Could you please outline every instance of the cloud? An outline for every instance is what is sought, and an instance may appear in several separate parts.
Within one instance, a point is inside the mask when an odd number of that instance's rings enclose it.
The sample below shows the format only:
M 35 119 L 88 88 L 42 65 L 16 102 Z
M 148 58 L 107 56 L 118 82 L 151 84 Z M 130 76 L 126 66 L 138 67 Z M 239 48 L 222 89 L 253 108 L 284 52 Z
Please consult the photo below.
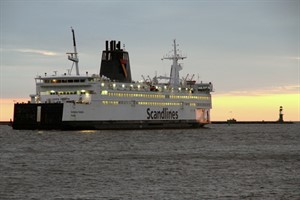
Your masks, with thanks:
M 295 57 L 289 56 L 283 58 L 286 58 L 284 59 L 295 60 L 300 60 L 300 57 L 294 56 Z
M 60 55 L 60 53 L 52 51 L 47 50 L 35 49 L 24 48 L 16 49 L 12 49 L 0 48 L 0 52 L 19 52 L 24 53 L 35 54 L 47 56 L 56 56 Z
M 237 90 L 226 93 L 223 93 L 219 95 L 237 96 L 260 96 L 278 94 L 299 94 L 300 88 L 300 86 L 298 85 L 286 85 L 284 86 L 277 86 L 271 87 L 259 88 L 247 90 Z
M 14 51 L 25 53 L 29 53 L 42 55 L 47 56 L 56 56 L 59 54 L 56 52 L 46 50 L 30 49 L 17 49 Z

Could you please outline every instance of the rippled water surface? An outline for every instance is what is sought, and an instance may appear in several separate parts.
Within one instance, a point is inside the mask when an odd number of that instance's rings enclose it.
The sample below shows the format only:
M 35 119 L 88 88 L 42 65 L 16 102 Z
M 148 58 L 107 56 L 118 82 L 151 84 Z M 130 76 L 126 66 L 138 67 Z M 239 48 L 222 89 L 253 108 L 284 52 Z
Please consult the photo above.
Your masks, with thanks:
M 300 199 L 300 124 L 258 124 L 208 125 L 209 128 L 186 130 L 148 130 L 126 131 L 23 131 L 13 130 L 8 126 L 0 126 L 0 199 L 245 199 Z

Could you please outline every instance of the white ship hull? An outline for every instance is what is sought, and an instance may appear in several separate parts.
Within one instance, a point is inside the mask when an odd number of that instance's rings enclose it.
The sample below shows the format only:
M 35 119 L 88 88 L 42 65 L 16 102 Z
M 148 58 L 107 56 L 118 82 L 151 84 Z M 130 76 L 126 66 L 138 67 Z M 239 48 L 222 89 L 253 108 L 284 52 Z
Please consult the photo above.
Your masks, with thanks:
M 200 109 L 184 108 L 174 109 L 174 107 L 148 107 L 120 108 L 113 106 L 103 106 L 103 107 L 88 105 L 74 105 L 71 103 L 53 103 L 49 104 L 15 104 L 15 110 L 14 129 L 62 129 L 66 130 L 101 129 L 136 129 L 179 128 L 197 128 L 209 123 L 209 109 Z M 25 120 L 18 119 L 18 116 L 24 118 L 24 113 L 27 113 L 29 117 Z M 127 112 L 127 116 L 123 114 Z
M 98 129 L 115 128 L 113 129 L 132 128 L 134 129 L 139 128 L 176 128 L 199 127 L 209 123 L 209 112 L 210 108 L 197 108 L 189 106 L 150 106 L 138 105 L 134 100 L 132 104 L 118 105 L 107 105 L 98 103 L 86 104 L 78 104 L 66 103 L 64 104 L 62 121 L 67 126 L 80 129 L 84 127 L 87 128 Z M 113 124 L 117 127 L 112 127 Z
M 145 99 L 117 99 L 99 95 L 98 99 L 89 103 L 77 103 L 73 101 L 69 101 L 62 103 L 17 104 L 15 106 L 15 110 L 14 129 L 64 129 L 68 130 L 97 129 L 144 129 L 167 128 L 198 128 L 210 122 L 210 113 L 211 99 L 207 97 L 208 100 L 202 101 L 202 107 L 195 107 L 195 103 L 175 101 L 156 101 L 152 99 L 145 101 Z M 30 113 L 29 118 L 25 120 L 18 120 L 18 116 L 24 118 L 24 113 Z M 165 104 L 171 104 L 169 106 Z
M 190 103 L 178 102 L 177 103 L 176 106 L 168 106 L 163 102 L 154 102 L 157 104 L 162 104 L 157 106 L 143 105 L 143 101 L 132 100 L 130 101 L 126 101 L 125 100 L 126 104 L 118 104 L 118 100 L 104 100 L 102 101 L 96 101 L 89 104 L 64 103 L 64 105 L 62 121 L 103 121 L 116 120 L 120 121 L 125 120 L 146 120 L 150 121 L 161 120 L 186 120 L 209 121 L 210 102 L 202 103 L 208 105 L 205 107 L 198 107 L 187 105 L 181 105 Z M 106 104 L 106 102 L 111 102 L 111 104 Z

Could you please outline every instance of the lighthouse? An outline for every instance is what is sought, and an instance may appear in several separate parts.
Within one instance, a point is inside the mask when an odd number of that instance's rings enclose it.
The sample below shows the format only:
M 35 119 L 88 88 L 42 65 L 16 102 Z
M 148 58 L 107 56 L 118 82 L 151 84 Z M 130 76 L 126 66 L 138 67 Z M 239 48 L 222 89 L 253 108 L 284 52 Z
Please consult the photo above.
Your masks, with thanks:
M 282 110 L 283 112 L 283 108 L 284 107 L 280 106 L 279 111 L 279 117 L 278 121 L 279 123 L 283 123 L 283 121 L 284 123 L 283 116 Z

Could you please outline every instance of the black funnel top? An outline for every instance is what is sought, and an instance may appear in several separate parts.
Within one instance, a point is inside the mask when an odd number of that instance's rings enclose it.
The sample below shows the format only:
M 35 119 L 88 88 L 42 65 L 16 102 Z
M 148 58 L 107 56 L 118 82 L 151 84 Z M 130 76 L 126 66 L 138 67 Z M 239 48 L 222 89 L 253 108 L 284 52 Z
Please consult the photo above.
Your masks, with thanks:
M 113 41 L 106 41 L 106 49 L 102 52 L 102 56 L 100 72 L 100 76 L 104 76 L 109 78 L 112 80 L 120 82 L 132 82 L 131 75 L 130 65 L 128 52 L 122 50 L 120 40 L 117 44 L 115 40 L 111 40 Z

